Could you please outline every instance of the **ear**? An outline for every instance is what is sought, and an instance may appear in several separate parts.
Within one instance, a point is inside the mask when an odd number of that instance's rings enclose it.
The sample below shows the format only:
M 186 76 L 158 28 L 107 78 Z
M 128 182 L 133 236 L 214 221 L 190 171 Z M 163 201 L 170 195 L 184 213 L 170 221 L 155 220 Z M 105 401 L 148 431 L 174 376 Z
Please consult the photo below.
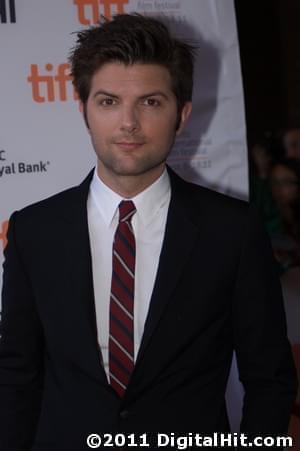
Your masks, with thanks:
M 186 102 L 182 109 L 180 117 L 180 121 L 179 126 L 177 129 L 176 134 L 177 136 L 180 135 L 180 134 L 186 125 L 192 111 L 192 102 L 190 101 L 188 102 Z

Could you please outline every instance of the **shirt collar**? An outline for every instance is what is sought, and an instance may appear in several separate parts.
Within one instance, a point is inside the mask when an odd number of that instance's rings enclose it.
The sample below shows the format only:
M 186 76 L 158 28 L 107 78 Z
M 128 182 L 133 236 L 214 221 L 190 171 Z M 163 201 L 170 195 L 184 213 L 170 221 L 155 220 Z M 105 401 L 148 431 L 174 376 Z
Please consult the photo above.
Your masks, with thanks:
M 137 210 L 136 214 L 145 226 L 149 224 L 163 206 L 168 202 L 170 195 L 170 181 L 166 168 L 160 177 L 143 191 L 131 199 L 125 199 L 134 201 Z M 109 188 L 99 177 L 95 168 L 90 187 L 90 193 L 95 203 L 107 226 L 110 226 L 117 212 L 119 204 L 124 198 Z

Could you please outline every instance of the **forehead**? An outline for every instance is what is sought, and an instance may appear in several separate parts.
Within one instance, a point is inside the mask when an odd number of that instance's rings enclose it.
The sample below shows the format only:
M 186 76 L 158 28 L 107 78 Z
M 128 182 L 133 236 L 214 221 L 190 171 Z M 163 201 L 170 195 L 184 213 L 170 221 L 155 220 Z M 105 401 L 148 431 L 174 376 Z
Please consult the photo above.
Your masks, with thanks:
M 172 93 L 171 84 L 171 77 L 168 69 L 163 66 L 154 64 L 146 64 L 138 63 L 131 65 L 124 65 L 123 63 L 114 62 L 104 64 L 101 68 L 96 71 L 91 80 L 91 94 L 100 89 L 117 94 L 130 92 L 138 95 L 142 95 L 146 92 L 163 91 L 170 94 Z

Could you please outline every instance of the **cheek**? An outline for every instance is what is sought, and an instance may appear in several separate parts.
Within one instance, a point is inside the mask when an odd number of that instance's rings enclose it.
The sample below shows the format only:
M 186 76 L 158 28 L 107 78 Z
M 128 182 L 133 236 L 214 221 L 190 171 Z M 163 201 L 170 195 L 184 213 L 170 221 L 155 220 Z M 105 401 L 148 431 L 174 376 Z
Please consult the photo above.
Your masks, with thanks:
M 109 139 L 112 136 L 114 128 L 114 124 L 112 120 L 107 120 L 105 117 L 105 121 L 103 118 L 93 118 L 89 120 L 90 132 L 93 137 L 98 141 L 105 141 Z
M 174 106 L 174 109 L 164 108 L 139 110 L 138 114 L 139 114 L 140 123 L 143 125 L 143 128 L 150 127 L 154 128 L 157 130 L 161 129 L 166 131 L 169 129 L 175 130 L 176 125 L 177 121 L 177 110 Z M 173 128 L 172 126 L 173 123 Z
M 170 117 L 168 121 L 164 118 L 156 118 L 156 120 L 152 122 L 151 127 L 149 127 L 149 122 L 148 125 L 146 120 L 145 123 L 145 130 L 148 129 L 148 133 L 150 137 L 151 135 L 157 139 L 155 140 L 159 140 L 163 142 L 168 142 L 173 140 L 176 132 L 176 117 Z
M 160 131 L 156 130 L 156 132 L 152 135 L 152 139 L 157 145 L 157 149 L 167 148 L 165 149 L 168 150 L 169 148 L 173 143 L 175 136 L 175 125 L 173 129 L 170 129 L 161 127 Z

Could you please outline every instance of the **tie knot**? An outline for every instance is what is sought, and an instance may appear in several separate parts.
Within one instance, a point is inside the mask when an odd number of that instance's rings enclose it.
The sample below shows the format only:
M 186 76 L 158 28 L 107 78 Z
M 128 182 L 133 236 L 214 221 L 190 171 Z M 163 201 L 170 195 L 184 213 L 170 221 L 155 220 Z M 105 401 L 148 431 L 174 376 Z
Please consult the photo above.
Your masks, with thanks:
M 128 221 L 130 222 L 132 217 L 136 211 L 136 209 L 134 203 L 131 201 L 121 201 L 119 205 L 119 222 L 123 222 Z

